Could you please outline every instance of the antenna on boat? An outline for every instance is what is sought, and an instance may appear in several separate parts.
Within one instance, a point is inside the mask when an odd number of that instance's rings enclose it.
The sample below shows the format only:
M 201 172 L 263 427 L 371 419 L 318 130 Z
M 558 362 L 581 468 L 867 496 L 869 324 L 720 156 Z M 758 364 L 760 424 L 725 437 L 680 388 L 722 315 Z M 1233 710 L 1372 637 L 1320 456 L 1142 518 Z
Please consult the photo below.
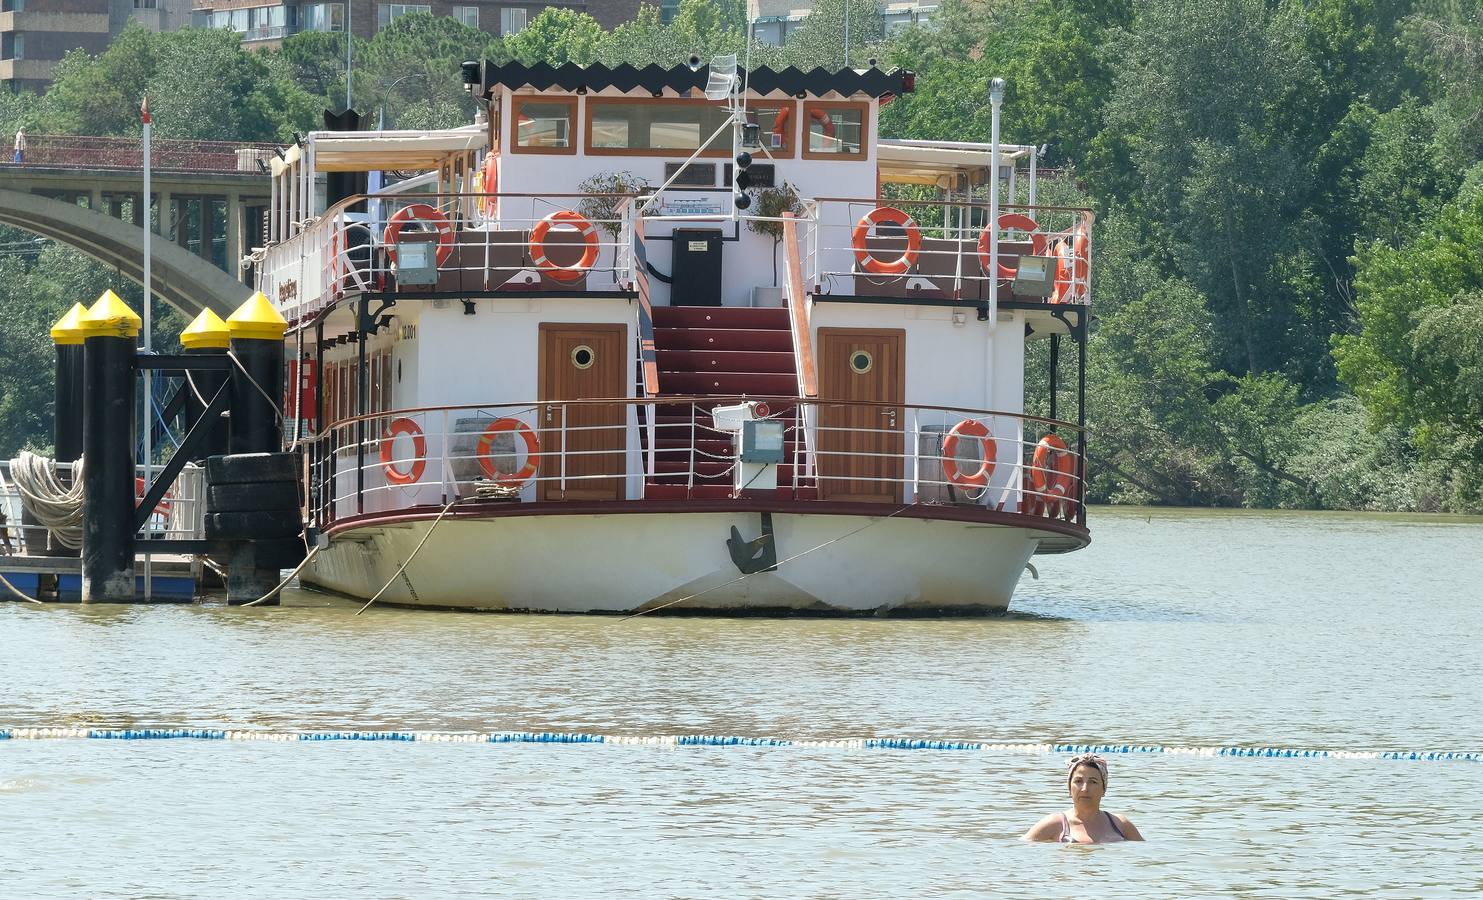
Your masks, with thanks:
M 734 53 L 729 55 L 713 57 L 709 69 L 708 79 L 705 91 L 706 98 L 713 101 L 732 100 L 738 80 L 736 71 L 738 59 Z

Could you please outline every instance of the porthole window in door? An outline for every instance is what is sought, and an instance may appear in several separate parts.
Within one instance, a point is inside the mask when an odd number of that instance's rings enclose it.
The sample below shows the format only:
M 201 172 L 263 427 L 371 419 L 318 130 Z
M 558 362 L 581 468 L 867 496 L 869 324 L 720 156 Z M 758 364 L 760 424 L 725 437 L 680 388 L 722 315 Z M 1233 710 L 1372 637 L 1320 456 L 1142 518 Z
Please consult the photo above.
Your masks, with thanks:
M 856 350 L 851 352 L 849 359 L 850 367 L 852 372 L 863 375 L 869 373 L 873 367 L 873 356 L 868 352 L 864 350 Z
M 574 367 L 580 370 L 590 369 L 595 361 L 595 354 L 593 350 L 590 346 L 584 344 L 576 347 L 571 351 L 571 360 Z

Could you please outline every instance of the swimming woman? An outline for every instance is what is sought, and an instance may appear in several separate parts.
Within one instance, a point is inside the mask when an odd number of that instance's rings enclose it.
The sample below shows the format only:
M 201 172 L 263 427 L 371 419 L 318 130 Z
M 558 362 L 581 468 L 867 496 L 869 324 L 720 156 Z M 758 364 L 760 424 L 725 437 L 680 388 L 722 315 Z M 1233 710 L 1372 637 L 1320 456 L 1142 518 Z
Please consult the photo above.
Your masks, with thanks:
M 1093 753 L 1073 757 L 1068 764 L 1067 784 L 1073 805 L 1070 810 L 1045 816 L 1025 833 L 1022 839 L 1030 841 L 1084 844 L 1144 840 L 1128 817 L 1101 810 L 1100 804 L 1106 789 L 1108 768 L 1105 760 Z

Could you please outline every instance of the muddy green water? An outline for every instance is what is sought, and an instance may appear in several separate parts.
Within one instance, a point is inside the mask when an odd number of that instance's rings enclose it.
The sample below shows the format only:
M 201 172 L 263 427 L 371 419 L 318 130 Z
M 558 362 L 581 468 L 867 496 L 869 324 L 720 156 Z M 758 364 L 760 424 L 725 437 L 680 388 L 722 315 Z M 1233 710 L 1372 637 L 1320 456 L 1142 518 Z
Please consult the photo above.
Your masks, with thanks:
M 1447 518 L 1093 509 L 1093 547 L 1074 556 L 1037 558 L 1041 579 L 1023 581 L 1009 618 L 952 622 L 534 617 L 372 610 L 304 594 L 279 609 L 0 606 L 0 727 L 68 725 L 311 729 L 562 730 L 638 735 L 689 733 L 818 738 L 894 736 L 983 741 L 1251 745 L 1358 750 L 1483 750 L 1483 521 Z M 0 740 L 0 883 L 6 896 L 230 896 L 514 894 L 568 896 L 1185 896 L 1216 893 L 1267 897 L 1462 896 L 1483 892 L 1483 763 L 1113 756 L 1107 807 L 1130 815 L 1150 839 L 1146 844 L 1086 848 L 1021 844 L 1018 833 L 1063 803 L 1063 755 L 782 748 L 420 744 L 40 741 Z

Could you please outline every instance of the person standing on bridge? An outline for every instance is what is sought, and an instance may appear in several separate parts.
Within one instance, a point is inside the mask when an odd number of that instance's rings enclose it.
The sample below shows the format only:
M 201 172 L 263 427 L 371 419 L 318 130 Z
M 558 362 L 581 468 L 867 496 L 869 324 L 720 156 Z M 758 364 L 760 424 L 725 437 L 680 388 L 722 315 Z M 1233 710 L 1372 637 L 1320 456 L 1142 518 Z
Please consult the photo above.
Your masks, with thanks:
M 24 154 L 27 148 L 25 133 L 23 128 L 18 128 L 15 138 L 14 147 L 14 155 L 13 159 L 14 163 L 19 164 L 23 163 L 24 159 Z

